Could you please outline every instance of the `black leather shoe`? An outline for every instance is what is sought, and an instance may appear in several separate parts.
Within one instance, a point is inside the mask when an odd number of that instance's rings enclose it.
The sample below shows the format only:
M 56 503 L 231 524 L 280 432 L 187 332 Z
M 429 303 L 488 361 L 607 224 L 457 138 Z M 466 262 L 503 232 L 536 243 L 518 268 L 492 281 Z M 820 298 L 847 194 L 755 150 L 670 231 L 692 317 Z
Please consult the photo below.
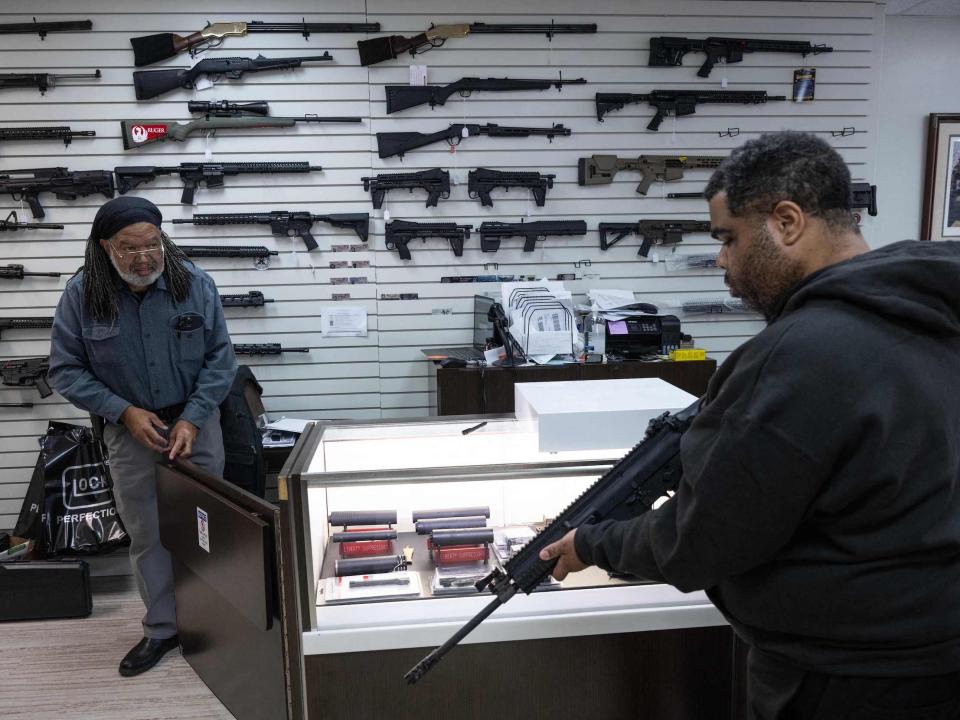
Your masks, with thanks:
M 178 635 L 165 639 L 151 639 L 145 637 L 126 654 L 119 666 L 119 672 L 121 676 L 128 677 L 135 676 L 148 670 L 158 663 L 165 654 L 179 645 Z

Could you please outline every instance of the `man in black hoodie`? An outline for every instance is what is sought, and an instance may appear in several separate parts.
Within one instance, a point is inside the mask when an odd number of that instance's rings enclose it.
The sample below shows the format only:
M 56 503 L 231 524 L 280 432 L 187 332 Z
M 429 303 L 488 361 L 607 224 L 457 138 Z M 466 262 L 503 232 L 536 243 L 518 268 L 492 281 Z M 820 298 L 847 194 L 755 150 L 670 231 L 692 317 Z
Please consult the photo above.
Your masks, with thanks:
M 769 326 L 730 355 L 711 381 L 698 415 L 681 441 L 683 477 L 675 497 L 637 519 L 582 526 L 542 552 L 542 559 L 560 558 L 554 573 L 557 579 L 591 564 L 669 583 L 684 591 L 704 589 L 750 648 L 748 682 L 750 717 L 766 720 L 946 720 L 960 717 L 960 243 L 900 242 L 870 252 L 850 211 L 850 175 L 841 157 L 825 142 L 806 133 L 767 134 L 736 149 L 707 184 L 713 236 L 723 244 L 718 258 L 732 292 L 764 314 Z

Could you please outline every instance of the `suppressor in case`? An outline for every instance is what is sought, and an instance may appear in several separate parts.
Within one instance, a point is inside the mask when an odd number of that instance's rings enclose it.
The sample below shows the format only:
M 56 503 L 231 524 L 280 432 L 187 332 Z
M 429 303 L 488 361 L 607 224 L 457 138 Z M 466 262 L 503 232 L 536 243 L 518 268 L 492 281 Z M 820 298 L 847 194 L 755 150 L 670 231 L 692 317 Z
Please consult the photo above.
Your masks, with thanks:
M 492 543 L 494 539 L 493 529 L 490 528 L 470 529 L 442 529 L 434 530 L 431 534 L 431 542 L 433 546 L 473 545 L 480 544 Z
M 481 528 L 486 527 L 487 518 L 482 516 L 477 517 L 457 517 L 437 519 L 423 520 L 416 522 L 416 531 L 418 535 L 426 535 L 435 530 L 442 529 Z
M 378 525 L 391 525 L 397 523 L 397 512 L 394 510 L 374 510 L 372 511 L 343 511 L 331 512 L 328 517 L 329 524 L 335 526 Z
M 490 510 L 488 506 L 478 506 L 476 507 L 454 508 L 427 510 L 419 510 L 413 511 L 412 516 L 413 522 L 424 520 L 457 517 L 473 517 L 482 516 L 488 518 L 490 517 Z
M 361 541 L 384 540 L 393 540 L 397 538 L 397 530 L 367 530 L 365 531 L 356 531 L 336 532 L 332 534 L 331 539 L 334 543 Z
M 401 555 L 390 555 L 361 558 L 347 558 L 335 560 L 335 575 L 339 577 L 343 576 L 385 573 L 406 569 L 406 559 Z

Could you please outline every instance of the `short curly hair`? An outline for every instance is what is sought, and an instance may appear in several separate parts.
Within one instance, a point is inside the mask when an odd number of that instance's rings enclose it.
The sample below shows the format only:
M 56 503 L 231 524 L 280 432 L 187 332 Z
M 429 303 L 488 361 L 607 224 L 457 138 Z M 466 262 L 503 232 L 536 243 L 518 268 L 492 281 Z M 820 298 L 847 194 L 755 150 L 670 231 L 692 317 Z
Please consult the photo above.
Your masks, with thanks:
M 726 200 L 730 214 L 738 217 L 765 214 L 778 202 L 786 200 L 794 202 L 807 214 L 822 218 L 832 229 L 860 231 L 851 210 L 851 175 L 840 154 L 824 140 L 808 133 L 786 131 L 766 134 L 735 149 L 713 174 L 703 192 L 708 200 L 721 192 L 726 192 Z

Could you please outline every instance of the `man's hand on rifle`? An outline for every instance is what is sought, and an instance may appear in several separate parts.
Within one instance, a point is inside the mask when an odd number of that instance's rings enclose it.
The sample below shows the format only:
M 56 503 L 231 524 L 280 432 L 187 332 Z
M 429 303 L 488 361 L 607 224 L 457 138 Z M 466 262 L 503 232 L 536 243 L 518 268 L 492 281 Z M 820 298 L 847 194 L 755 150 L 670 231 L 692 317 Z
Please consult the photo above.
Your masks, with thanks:
M 581 561 L 576 552 L 574 544 L 576 529 L 566 533 L 560 540 L 545 547 L 539 554 L 540 559 L 545 561 L 558 558 L 558 562 L 551 575 L 560 582 L 571 572 L 577 572 L 587 568 L 588 564 Z

